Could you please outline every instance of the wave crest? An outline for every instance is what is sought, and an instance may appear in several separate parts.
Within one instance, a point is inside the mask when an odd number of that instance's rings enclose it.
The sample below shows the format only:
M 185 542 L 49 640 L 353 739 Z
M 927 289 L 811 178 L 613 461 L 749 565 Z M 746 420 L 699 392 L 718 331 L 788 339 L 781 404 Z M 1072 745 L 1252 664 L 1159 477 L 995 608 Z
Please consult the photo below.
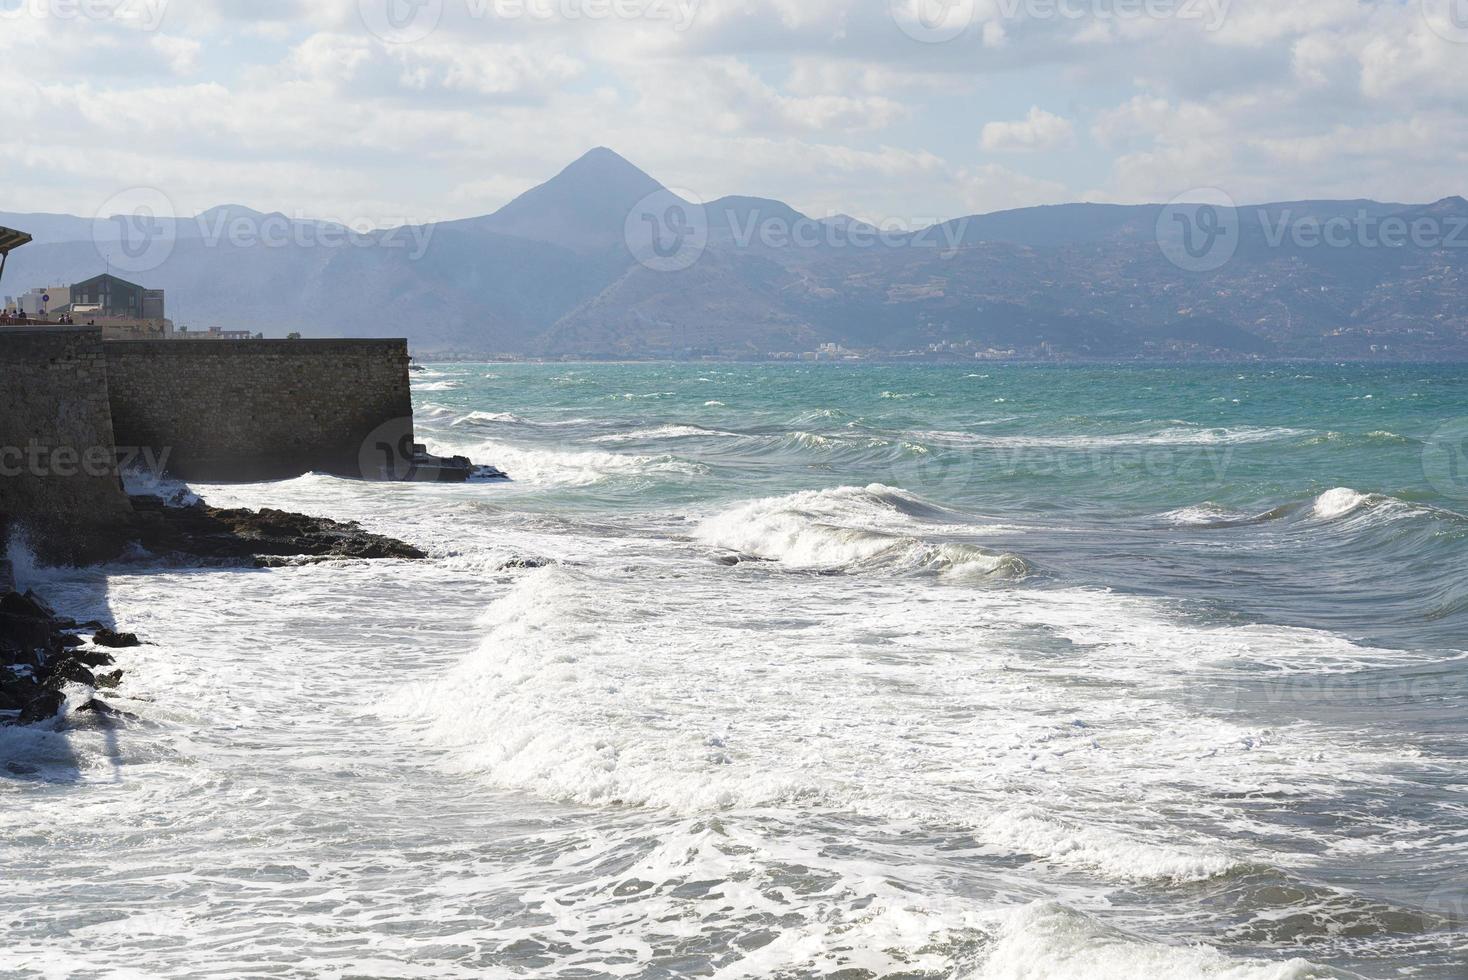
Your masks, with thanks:
M 705 520 L 694 534 L 704 544 L 806 570 L 871 571 L 880 569 L 936 572 L 951 580 L 1020 579 L 1033 571 L 1020 555 L 992 552 L 967 542 L 927 540 L 920 532 L 940 532 L 944 529 L 922 522 L 944 519 L 943 510 L 899 489 L 875 484 L 863 488 L 845 487 L 756 500 Z

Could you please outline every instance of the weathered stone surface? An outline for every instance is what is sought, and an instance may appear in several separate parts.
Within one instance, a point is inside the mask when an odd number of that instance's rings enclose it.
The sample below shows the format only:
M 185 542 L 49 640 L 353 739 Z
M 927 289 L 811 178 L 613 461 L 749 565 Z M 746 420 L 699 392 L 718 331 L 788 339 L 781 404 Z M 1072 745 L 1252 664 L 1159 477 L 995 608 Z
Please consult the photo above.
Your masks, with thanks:
M 168 471 L 185 479 L 223 481 L 289 478 L 314 470 L 361 478 L 364 449 L 370 462 L 375 444 L 412 446 L 412 410 L 406 340 L 113 341 L 105 344 L 111 413 L 118 446 L 151 448 L 158 459 L 166 450 Z
M 0 329 L 0 510 L 15 525 L 28 530 L 32 545 L 49 561 L 85 561 L 107 556 L 93 553 L 94 531 L 124 518 L 130 509 L 117 474 L 107 370 L 100 330 L 70 327 Z

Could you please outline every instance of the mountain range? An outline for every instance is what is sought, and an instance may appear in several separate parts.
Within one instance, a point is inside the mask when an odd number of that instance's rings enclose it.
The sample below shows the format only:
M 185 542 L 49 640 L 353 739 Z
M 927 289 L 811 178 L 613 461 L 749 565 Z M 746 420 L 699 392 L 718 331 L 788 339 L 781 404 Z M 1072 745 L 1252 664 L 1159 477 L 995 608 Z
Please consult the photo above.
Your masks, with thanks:
M 151 234 L 163 227 L 168 248 L 134 262 L 119 241 L 129 224 L 67 215 L 0 213 L 0 224 L 32 233 L 36 241 L 10 256 L 3 291 L 79 281 L 107 269 L 145 286 L 167 290 L 170 317 L 192 327 L 262 330 L 268 336 L 408 336 L 416 352 L 558 357 L 759 357 L 832 345 L 880 353 L 932 356 L 1177 357 L 1468 358 L 1468 201 L 1458 197 L 1418 206 L 1370 201 L 1304 201 L 1251 206 L 1070 204 L 968 216 L 916 231 L 887 230 L 846 215 L 816 219 L 773 199 L 734 196 L 703 204 L 684 199 L 614 152 L 600 147 L 490 215 L 359 234 L 337 225 L 223 205 L 193 218 L 154 220 Z

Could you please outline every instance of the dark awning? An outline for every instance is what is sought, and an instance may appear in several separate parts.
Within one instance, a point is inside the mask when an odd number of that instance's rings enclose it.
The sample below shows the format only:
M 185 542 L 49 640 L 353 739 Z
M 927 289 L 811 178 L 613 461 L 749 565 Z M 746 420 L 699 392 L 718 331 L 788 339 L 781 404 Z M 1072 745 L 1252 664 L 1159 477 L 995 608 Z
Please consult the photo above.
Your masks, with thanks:
M 26 233 L 7 228 L 0 227 L 0 254 L 6 254 L 10 251 L 32 241 L 32 236 Z

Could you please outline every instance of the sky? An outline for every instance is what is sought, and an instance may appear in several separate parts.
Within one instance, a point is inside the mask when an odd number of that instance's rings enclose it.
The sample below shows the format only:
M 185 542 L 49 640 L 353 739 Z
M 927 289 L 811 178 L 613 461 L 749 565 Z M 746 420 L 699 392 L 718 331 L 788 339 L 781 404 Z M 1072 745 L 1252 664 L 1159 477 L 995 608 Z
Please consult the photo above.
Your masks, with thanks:
M 669 186 L 707 201 L 731 193 L 778 198 L 818 218 L 845 212 L 875 223 L 923 224 L 966 214 L 1069 201 L 1163 202 L 1209 190 L 1242 204 L 1310 198 L 1361 198 L 1416 203 L 1468 192 L 1468 0 L 0 0 L 0 122 L 7 144 L 0 167 L 0 210 L 92 215 L 127 210 L 129 198 L 161 196 L 182 217 L 225 203 L 361 225 L 417 223 L 489 213 L 597 145 L 609 146 Z

